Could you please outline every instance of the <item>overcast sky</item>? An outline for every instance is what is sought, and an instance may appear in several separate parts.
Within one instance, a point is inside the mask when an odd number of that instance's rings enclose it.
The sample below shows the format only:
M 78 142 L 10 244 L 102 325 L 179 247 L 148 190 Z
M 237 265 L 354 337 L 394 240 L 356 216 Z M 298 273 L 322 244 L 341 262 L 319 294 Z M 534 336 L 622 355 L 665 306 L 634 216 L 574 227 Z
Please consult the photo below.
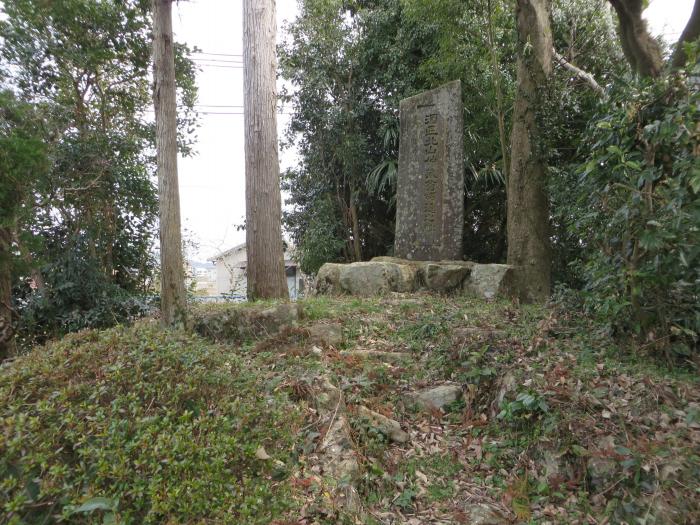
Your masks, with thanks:
M 204 260 L 245 240 L 245 232 L 236 230 L 235 226 L 242 223 L 245 213 L 243 102 L 242 49 L 242 0 L 192 0 L 174 5 L 174 30 L 176 39 L 197 47 L 203 52 L 194 57 L 201 68 L 198 79 L 201 125 L 198 132 L 197 156 L 179 160 L 180 191 L 183 225 L 189 236 L 200 246 L 195 259 Z M 692 9 L 693 0 L 652 0 L 645 14 L 653 34 L 663 34 L 671 42 L 675 42 L 683 29 Z M 297 0 L 277 0 L 278 40 L 282 37 L 282 23 L 297 16 Z M 281 156 L 282 170 L 294 161 L 293 151 Z M 288 115 L 278 115 L 278 133 L 282 133 L 287 123 Z

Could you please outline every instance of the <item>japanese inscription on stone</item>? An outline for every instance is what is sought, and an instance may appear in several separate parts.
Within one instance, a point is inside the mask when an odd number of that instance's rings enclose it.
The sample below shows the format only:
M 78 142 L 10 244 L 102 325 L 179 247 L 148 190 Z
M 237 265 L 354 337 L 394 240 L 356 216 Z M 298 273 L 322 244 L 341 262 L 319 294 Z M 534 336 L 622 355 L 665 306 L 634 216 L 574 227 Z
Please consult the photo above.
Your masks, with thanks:
M 455 81 L 441 87 L 404 100 L 400 103 L 400 143 L 395 251 L 397 257 L 418 260 L 462 259 L 463 200 L 464 192 L 462 157 L 462 143 L 463 125 L 460 81 Z

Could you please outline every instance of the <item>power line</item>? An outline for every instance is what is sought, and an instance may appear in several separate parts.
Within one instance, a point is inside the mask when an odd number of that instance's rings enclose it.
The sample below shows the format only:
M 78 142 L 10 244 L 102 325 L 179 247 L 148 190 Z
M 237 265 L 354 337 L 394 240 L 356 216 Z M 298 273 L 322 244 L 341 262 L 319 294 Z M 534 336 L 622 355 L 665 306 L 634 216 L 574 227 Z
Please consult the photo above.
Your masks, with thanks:
M 196 52 L 192 54 L 203 55 L 219 56 L 230 57 L 241 57 L 244 55 L 240 54 L 220 53 L 197 52 Z
M 239 64 L 243 63 L 243 61 L 238 59 L 234 60 L 215 59 L 213 58 L 199 58 L 195 57 L 191 60 L 198 62 L 202 62 L 202 61 L 206 62 L 223 63 L 230 63 Z
M 227 69 L 243 69 L 243 64 L 239 65 L 229 65 L 209 64 L 204 63 L 200 64 L 197 64 L 204 67 L 211 67 Z

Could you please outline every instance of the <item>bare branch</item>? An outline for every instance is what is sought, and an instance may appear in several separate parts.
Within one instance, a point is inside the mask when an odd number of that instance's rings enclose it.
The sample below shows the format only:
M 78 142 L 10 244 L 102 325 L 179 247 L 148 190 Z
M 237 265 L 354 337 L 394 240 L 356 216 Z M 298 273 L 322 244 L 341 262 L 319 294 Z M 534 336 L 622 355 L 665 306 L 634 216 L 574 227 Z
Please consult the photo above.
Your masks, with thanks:
M 594 91 L 602 97 L 605 97 L 605 91 L 597 82 L 591 74 L 577 67 L 569 62 L 553 48 L 553 57 L 556 63 L 575 75 L 578 78 L 582 80 Z

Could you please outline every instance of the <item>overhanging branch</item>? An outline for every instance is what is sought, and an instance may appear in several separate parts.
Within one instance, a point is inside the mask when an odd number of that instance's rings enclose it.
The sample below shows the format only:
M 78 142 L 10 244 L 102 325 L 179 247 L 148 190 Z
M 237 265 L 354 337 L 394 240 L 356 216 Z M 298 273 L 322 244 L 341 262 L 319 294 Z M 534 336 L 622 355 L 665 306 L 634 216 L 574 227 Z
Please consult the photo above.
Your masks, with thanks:
M 602 97 L 605 97 L 605 91 L 597 82 L 593 76 L 589 73 L 568 62 L 565 58 L 554 49 L 553 50 L 553 57 L 556 63 L 572 73 L 577 78 L 584 81 L 592 90 Z

